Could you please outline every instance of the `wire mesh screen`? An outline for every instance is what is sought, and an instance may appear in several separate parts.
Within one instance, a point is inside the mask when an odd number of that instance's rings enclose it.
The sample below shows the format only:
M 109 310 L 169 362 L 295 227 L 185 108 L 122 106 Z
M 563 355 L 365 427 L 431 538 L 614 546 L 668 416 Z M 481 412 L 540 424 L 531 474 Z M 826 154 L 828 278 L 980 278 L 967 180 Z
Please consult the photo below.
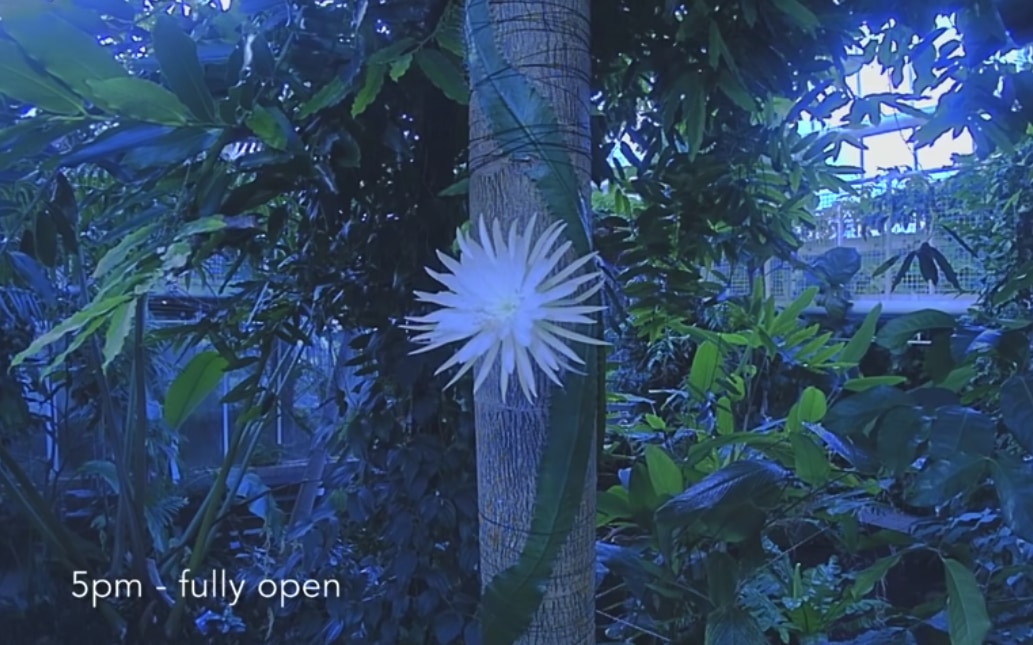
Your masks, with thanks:
M 810 264 L 835 247 L 855 248 L 861 258 L 861 267 L 847 286 L 855 299 L 888 300 L 915 300 L 915 307 L 922 307 L 921 301 L 975 293 L 980 288 L 983 276 L 977 261 L 950 233 L 959 229 L 970 229 L 987 215 L 957 205 L 946 191 L 938 189 L 939 179 L 950 174 L 941 172 L 902 179 L 898 176 L 885 177 L 859 184 L 859 196 L 845 196 L 826 191 L 820 192 L 815 227 L 798 231 L 803 244 L 796 255 L 800 262 Z M 763 275 L 766 294 L 780 300 L 793 299 L 818 280 L 804 270 L 778 259 L 769 261 L 756 274 Z M 923 277 L 918 259 L 906 260 L 923 246 L 927 243 L 941 253 L 957 277 L 958 286 L 942 278 L 946 273 L 939 271 L 936 283 Z M 730 293 L 740 295 L 750 293 L 753 278 L 744 266 L 723 264 L 714 267 L 714 277 L 726 279 Z M 888 268 L 883 265 L 895 258 L 895 262 Z

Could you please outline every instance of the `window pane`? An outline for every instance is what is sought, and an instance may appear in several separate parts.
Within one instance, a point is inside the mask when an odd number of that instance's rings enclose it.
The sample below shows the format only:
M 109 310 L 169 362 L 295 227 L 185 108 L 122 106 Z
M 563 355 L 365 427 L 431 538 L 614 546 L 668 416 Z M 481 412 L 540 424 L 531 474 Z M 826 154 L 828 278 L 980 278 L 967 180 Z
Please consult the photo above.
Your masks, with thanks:
M 947 132 L 929 146 L 923 147 L 917 150 L 919 168 L 927 170 L 935 170 L 952 165 L 952 157 L 956 154 L 971 154 L 973 150 L 973 141 L 968 131 L 963 131 L 956 139 L 951 132 Z
M 914 168 L 914 158 L 912 148 L 908 142 L 912 129 L 901 130 L 867 137 L 863 140 L 866 147 L 863 154 L 863 167 L 866 176 L 874 176 L 896 168 Z

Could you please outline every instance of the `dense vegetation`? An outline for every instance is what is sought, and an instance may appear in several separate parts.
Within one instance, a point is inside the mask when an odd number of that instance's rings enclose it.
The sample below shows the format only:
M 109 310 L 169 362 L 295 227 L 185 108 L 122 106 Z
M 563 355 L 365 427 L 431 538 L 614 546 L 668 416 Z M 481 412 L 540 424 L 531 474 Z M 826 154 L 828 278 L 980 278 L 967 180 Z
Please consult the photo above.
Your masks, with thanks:
M 414 311 L 413 291 L 435 286 L 425 272 L 467 219 L 468 96 L 461 1 L 345 2 L 238 0 L 226 11 L 211 3 L 62 0 L 0 7 L 0 456 L 1 568 L 12 572 L 0 619 L 11 642 L 112 642 L 229 643 L 478 643 L 477 502 L 470 384 L 443 390 L 449 374 L 434 375 L 443 354 L 415 355 L 401 322 Z M 603 0 L 592 2 L 594 234 L 607 274 L 608 400 L 623 413 L 606 424 L 598 485 L 597 641 L 638 643 L 1020 643 L 1033 639 L 1031 548 L 1033 537 L 1033 376 L 1030 371 L 1033 228 L 1029 132 L 1033 117 L 1033 71 L 995 56 L 1030 35 L 1023 3 L 784 0 L 686 3 Z M 872 231 L 884 230 L 904 216 L 933 222 L 967 249 L 985 280 L 977 308 L 961 319 L 928 309 L 893 318 L 850 315 L 842 270 L 809 266 L 815 285 L 789 304 L 765 297 L 762 282 L 749 295 L 729 298 L 711 269 L 730 262 L 753 272 L 771 258 L 796 263 L 801 240 L 814 229 L 819 190 L 842 192 Z M 977 157 L 937 189 L 951 193 L 951 212 L 932 212 L 919 179 L 879 196 L 857 193 L 830 162 L 853 139 L 849 128 L 801 137 L 795 125 L 803 114 L 822 119 L 846 105 L 850 125 L 876 124 L 890 112 L 922 117 L 920 143 L 966 128 L 975 139 Z M 174 594 L 183 570 L 228 572 L 239 579 L 339 580 L 340 598 L 295 598 L 281 606 L 250 593 L 235 604 Z M 931 115 L 916 109 L 911 93 L 855 97 L 845 78 L 869 61 L 914 78 L 914 94 L 956 80 Z M 253 467 L 278 460 L 269 430 L 286 416 L 303 432 L 302 471 L 281 491 Z M 141 580 L 141 594 L 92 603 L 73 599 L 75 570 L 97 578 Z M 877 270 L 950 282 L 957 276 L 925 244 Z M 211 395 L 235 407 L 226 438 L 192 429 Z M 189 294 L 183 321 L 155 324 L 172 282 Z M 212 460 L 206 476 L 183 477 L 187 434 Z M 53 449 L 74 440 L 89 457 L 55 473 Z M 962 40 L 944 39 L 935 16 L 954 12 Z

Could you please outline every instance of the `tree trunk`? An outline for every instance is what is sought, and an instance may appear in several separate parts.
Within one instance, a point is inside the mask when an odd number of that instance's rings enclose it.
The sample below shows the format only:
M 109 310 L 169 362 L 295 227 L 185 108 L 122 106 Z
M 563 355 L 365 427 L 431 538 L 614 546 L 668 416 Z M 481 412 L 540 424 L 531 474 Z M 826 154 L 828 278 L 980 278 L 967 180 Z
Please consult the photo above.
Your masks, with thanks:
M 504 401 L 499 392 L 498 367 L 478 391 L 475 402 L 480 538 L 481 585 L 485 586 L 501 571 L 514 564 L 521 553 L 532 517 L 538 468 L 548 429 L 550 383 L 539 373 L 536 385 L 540 395 L 533 405 L 515 390 Z M 590 177 L 589 82 L 589 0 L 497 0 L 490 3 L 496 43 L 504 56 L 554 108 L 559 131 L 551 123 L 549 140 L 564 147 L 574 167 L 582 193 L 587 199 Z M 543 601 L 521 643 L 572 645 L 594 644 L 595 481 L 596 463 L 593 449 L 582 498 L 573 529 L 559 555 Z M 502 153 L 493 138 L 492 128 L 478 106 L 479 88 L 473 86 L 470 113 L 470 210 L 472 219 L 500 220 L 505 231 L 514 220 L 522 226 L 536 213 L 538 233 L 555 221 L 526 172 L 530 151 L 525 156 Z M 512 379 L 511 391 L 518 388 Z

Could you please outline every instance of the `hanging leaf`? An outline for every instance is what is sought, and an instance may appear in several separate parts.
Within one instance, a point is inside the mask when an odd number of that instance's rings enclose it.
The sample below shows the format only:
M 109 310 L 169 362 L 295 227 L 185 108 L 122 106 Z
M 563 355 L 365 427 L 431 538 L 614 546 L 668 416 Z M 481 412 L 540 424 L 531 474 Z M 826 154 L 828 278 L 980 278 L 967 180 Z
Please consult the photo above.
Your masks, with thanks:
M 939 278 L 939 274 L 931 251 L 932 247 L 927 243 L 923 242 L 918 251 L 919 268 L 923 279 L 930 282 L 934 285 L 938 285 Z
M 947 589 L 947 608 L 949 631 L 952 645 L 982 645 L 992 626 L 986 608 L 985 600 L 974 574 L 965 566 L 953 559 L 944 559 L 944 564 Z
M 906 276 L 913 262 L 917 256 L 917 252 L 911 251 L 906 255 L 903 263 L 893 278 L 891 286 L 891 291 L 895 289 Z
M 194 356 L 172 382 L 167 391 L 163 408 L 163 417 L 166 424 L 173 431 L 178 430 L 181 425 L 214 390 L 222 379 L 228 363 L 217 351 L 204 351 Z
M 303 120 L 322 110 L 336 105 L 346 98 L 348 91 L 348 87 L 339 77 L 335 77 L 325 85 L 314 95 L 299 108 L 297 115 L 297 120 Z
M 112 311 L 105 338 L 105 343 L 103 347 L 103 362 L 102 369 L 106 370 L 112 361 L 121 353 L 126 339 L 133 328 L 136 300 L 130 300 Z
M 416 64 L 432 83 L 450 99 L 457 103 L 465 105 L 469 100 L 469 88 L 459 65 L 440 51 L 432 48 L 422 48 L 415 53 L 415 60 Z
M 963 290 L 956 272 L 946 257 L 935 247 L 929 246 L 929 253 L 939 270 L 950 284 L 959 291 Z
M 163 14 L 157 17 L 152 33 L 154 50 L 165 82 L 182 102 L 199 121 L 214 122 L 216 118 L 215 102 L 205 81 L 204 71 L 197 54 L 196 42 L 178 26 L 175 20 Z
M 387 71 L 387 66 L 380 64 L 369 64 L 366 70 L 363 83 L 354 100 L 351 111 L 351 117 L 356 118 L 362 114 L 376 99 L 384 85 L 385 76 Z
M 873 279 L 878 277 L 893 267 L 896 263 L 900 261 L 901 255 L 897 254 L 884 261 L 872 272 L 871 276 Z

